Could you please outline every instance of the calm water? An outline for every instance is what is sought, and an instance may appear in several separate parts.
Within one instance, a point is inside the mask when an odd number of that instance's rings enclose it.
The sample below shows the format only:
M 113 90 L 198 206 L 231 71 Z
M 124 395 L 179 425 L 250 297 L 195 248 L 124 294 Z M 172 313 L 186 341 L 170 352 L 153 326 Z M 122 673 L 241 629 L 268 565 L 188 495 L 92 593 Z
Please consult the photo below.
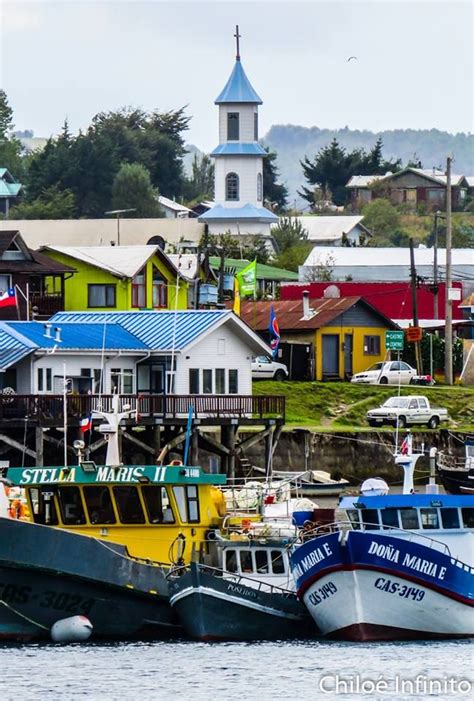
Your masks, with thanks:
M 182 640 L 171 642 L 107 644 L 0 646 L 0 701 L 68 701 L 72 699 L 99 699 L 103 701 L 142 701 L 168 699 L 200 701 L 250 701 L 284 700 L 309 701 L 336 697 L 331 690 L 337 682 L 344 691 L 343 682 L 353 684 L 337 697 L 341 699 L 395 699 L 472 698 L 474 661 L 474 647 L 469 641 L 400 643 L 356 644 L 310 640 L 285 642 L 204 644 Z M 439 684 L 446 684 L 449 677 L 465 680 L 455 694 L 438 693 L 438 688 L 402 687 L 401 683 L 414 684 L 417 675 L 423 675 L 418 683 L 423 684 L 439 679 Z M 380 679 L 381 674 L 388 685 L 378 693 L 370 693 L 370 685 Z M 357 690 L 357 684 L 366 684 L 367 693 Z M 331 678 L 338 674 L 339 680 Z

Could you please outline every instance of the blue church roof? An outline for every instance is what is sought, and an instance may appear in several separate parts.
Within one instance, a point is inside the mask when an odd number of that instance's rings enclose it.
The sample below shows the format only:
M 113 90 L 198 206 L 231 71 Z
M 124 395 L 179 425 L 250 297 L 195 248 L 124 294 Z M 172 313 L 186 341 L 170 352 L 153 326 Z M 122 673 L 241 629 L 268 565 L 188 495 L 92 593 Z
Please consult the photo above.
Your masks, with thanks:
M 215 100 L 215 104 L 236 103 L 245 103 L 262 104 L 262 101 L 258 94 L 256 93 L 246 75 L 240 59 L 237 59 L 232 72 L 224 88 Z
M 223 206 L 218 204 L 208 211 L 199 217 L 199 221 L 226 220 L 236 221 L 239 220 L 249 220 L 262 221 L 270 223 L 278 221 L 278 217 L 273 213 L 264 207 L 255 207 L 254 205 L 248 204 L 241 207 L 236 207 L 232 208 Z
M 211 152 L 211 156 L 243 155 L 246 156 L 260 156 L 264 157 L 268 155 L 264 148 L 259 144 L 254 142 L 252 143 L 238 143 L 240 142 L 231 143 L 227 142 L 219 145 Z

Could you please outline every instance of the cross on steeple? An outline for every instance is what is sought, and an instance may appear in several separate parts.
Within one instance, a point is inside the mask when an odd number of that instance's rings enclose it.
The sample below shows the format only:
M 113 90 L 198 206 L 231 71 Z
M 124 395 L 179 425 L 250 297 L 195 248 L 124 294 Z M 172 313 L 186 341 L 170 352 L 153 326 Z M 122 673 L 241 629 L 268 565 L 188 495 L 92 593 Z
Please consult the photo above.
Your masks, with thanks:
M 239 33 L 239 27 L 240 26 L 236 25 L 236 34 L 235 32 L 234 36 L 236 39 L 236 60 L 240 62 L 240 52 L 239 39 L 242 37 Z

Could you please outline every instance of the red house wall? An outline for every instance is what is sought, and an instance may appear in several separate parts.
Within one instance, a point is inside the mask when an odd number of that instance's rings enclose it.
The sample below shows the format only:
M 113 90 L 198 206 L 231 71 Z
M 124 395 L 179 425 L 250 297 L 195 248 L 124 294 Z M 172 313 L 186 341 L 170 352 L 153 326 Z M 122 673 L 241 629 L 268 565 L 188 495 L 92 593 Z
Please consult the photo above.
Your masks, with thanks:
M 280 286 L 280 300 L 296 300 L 301 298 L 304 290 L 308 290 L 310 299 L 322 298 L 327 287 L 334 285 L 339 288 L 341 297 L 352 296 L 362 296 L 374 307 L 391 319 L 411 319 L 413 314 L 410 284 L 406 282 L 371 283 L 359 282 L 312 282 L 308 283 L 285 283 Z M 434 296 L 428 285 L 417 289 L 418 311 L 419 319 L 434 319 Z M 440 283 L 438 291 L 438 318 L 445 319 L 445 283 Z M 463 319 L 463 314 L 459 307 L 460 301 L 453 301 L 453 319 Z M 454 282 L 452 286 L 461 290 L 461 300 L 462 298 L 462 283 Z

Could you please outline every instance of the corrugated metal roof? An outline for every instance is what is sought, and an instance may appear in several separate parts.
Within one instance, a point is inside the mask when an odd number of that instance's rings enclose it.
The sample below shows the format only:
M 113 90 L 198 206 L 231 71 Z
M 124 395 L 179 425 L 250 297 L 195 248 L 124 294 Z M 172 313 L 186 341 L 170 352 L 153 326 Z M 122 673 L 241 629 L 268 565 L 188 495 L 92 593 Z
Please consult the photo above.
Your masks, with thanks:
M 33 343 L 40 349 L 52 348 L 56 346 L 58 350 L 101 350 L 104 344 L 105 349 L 116 350 L 148 350 L 147 346 L 138 338 L 116 323 L 89 323 L 85 326 L 83 323 L 73 322 L 61 324 L 57 323 L 53 324 L 51 330 L 52 339 L 45 336 L 46 328 L 43 322 L 24 322 L 7 322 L 7 326 L 16 331 Z M 60 341 L 55 340 L 55 328 L 60 328 Z
M 303 300 L 246 302 L 241 304 L 241 317 L 250 327 L 257 331 L 264 331 L 268 329 L 269 325 L 271 307 L 273 306 L 277 319 L 280 331 L 310 330 L 319 328 L 324 326 L 362 299 L 358 297 L 341 297 L 310 300 L 310 307 L 315 312 L 310 318 L 303 318 Z
M 223 310 L 183 310 L 178 312 L 170 311 L 104 312 L 60 312 L 53 316 L 51 320 L 56 326 L 64 322 L 76 322 L 83 325 L 83 332 L 86 324 L 94 323 L 103 324 L 118 324 L 132 334 L 151 350 L 160 351 L 170 351 L 174 345 L 176 350 L 184 349 L 226 316 L 233 313 Z
M 88 247 L 72 246 L 47 246 L 45 250 L 51 250 L 83 262 L 105 270 L 116 276 L 121 277 L 131 278 L 142 269 L 145 264 L 159 249 L 157 246 L 138 246 L 92 246 Z
M 0 322 L 0 371 L 4 371 L 34 351 L 36 346 L 27 339 L 21 336 L 14 331 L 10 330 L 5 322 Z
M 192 213 L 192 210 L 185 206 L 180 204 L 175 201 L 161 195 L 158 198 L 159 203 L 163 206 L 177 212 L 183 212 Z
M 410 266 L 410 253 L 409 248 L 388 247 L 344 247 L 315 246 L 305 261 L 304 266 L 328 265 L 328 260 L 333 267 L 348 266 L 352 267 L 357 266 L 383 267 L 388 266 Z M 474 249 L 462 248 L 452 248 L 452 265 L 474 266 Z M 415 248 L 415 265 L 433 266 L 434 248 Z M 438 265 L 444 266 L 446 258 L 446 249 L 438 249 Z
M 474 187 L 474 176 L 465 176 L 469 187 Z
M 242 220 L 251 219 L 259 221 L 278 222 L 278 217 L 264 207 L 255 207 L 254 205 L 248 204 L 241 207 L 225 207 L 218 204 L 211 209 L 200 216 L 198 221 L 217 220 Z
M 258 280 L 278 281 L 283 280 L 289 280 L 294 281 L 298 280 L 298 274 L 294 272 L 268 265 L 257 263 L 256 270 L 256 276 Z M 226 258 L 225 261 L 225 271 L 234 273 L 242 270 L 249 265 L 250 261 L 246 260 Z M 217 257 L 210 257 L 209 262 L 212 268 L 216 271 L 218 271 L 220 264 L 220 259 Z
M 350 188 L 354 187 L 368 187 L 372 183 L 385 176 L 377 175 L 353 175 L 347 183 L 346 187 Z
M 256 143 L 224 143 L 219 145 L 211 152 L 210 156 L 244 155 L 242 156 L 266 156 L 267 154 L 264 148 L 255 142 Z
M 344 234 L 348 235 L 357 225 L 361 224 L 364 216 L 302 216 L 294 218 L 304 227 L 308 234 L 308 241 L 335 241 L 341 239 Z
M 236 60 L 233 70 L 224 88 L 215 100 L 215 104 L 232 103 L 245 103 L 262 104 L 262 100 L 253 88 L 246 75 L 240 60 Z

